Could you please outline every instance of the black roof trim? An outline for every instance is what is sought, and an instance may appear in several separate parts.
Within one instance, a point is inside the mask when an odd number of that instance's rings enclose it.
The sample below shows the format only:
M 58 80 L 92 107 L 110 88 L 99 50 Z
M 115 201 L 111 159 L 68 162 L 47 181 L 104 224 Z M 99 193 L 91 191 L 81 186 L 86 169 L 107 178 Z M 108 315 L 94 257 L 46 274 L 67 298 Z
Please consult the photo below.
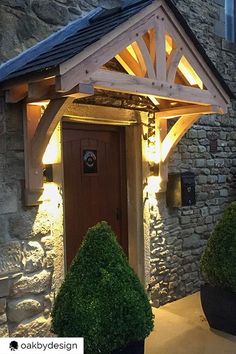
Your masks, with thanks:
M 120 7 L 116 7 L 114 8 L 108 9 L 102 8 L 102 10 L 97 14 L 95 16 L 91 17 L 89 21 L 91 24 L 99 20 L 102 20 L 107 18 L 108 17 L 118 13 L 121 12 L 122 8 Z

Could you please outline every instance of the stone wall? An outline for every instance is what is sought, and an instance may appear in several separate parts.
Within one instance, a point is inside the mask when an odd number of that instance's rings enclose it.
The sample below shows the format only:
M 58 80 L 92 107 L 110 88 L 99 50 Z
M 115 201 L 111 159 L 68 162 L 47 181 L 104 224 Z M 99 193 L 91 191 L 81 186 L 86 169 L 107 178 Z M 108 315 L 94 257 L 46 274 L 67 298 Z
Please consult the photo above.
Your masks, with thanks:
M 12 58 L 41 40 L 47 37 L 51 33 L 57 30 L 69 22 L 82 16 L 87 12 L 99 6 L 103 6 L 107 7 L 116 6 L 120 0 L 49 0 L 1 0 L 0 5 L 0 63 Z
M 198 290 L 200 284 L 199 261 L 204 246 L 218 219 L 229 202 L 235 200 L 236 192 L 235 178 L 236 174 L 236 157 L 235 152 L 236 148 L 235 119 L 226 119 L 223 124 L 221 117 L 203 117 L 183 138 L 171 160 L 169 170 L 174 173 L 189 171 L 194 172 L 196 184 L 196 205 L 191 207 L 173 208 L 167 208 L 165 195 L 159 195 L 157 201 L 150 206 L 150 224 L 151 276 L 150 281 L 153 303 L 157 306 L 192 293 Z M 210 153 L 210 142 L 213 137 L 217 139 L 218 148 L 216 153 Z
M 4 107 L 1 100 L 0 126 L 0 246 L 0 336 L 43 336 L 48 334 L 50 330 L 50 311 L 55 292 L 64 277 L 64 268 L 63 264 L 64 258 L 62 219 L 62 204 L 61 197 L 58 191 L 58 185 L 50 184 L 45 184 L 45 190 L 42 198 L 43 202 L 39 207 L 24 208 L 23 198 L 24 170 L 24 159 L 22 110 L 21 105 L 8 105 Z M 54 134 L 58 135 L 59 126 Z

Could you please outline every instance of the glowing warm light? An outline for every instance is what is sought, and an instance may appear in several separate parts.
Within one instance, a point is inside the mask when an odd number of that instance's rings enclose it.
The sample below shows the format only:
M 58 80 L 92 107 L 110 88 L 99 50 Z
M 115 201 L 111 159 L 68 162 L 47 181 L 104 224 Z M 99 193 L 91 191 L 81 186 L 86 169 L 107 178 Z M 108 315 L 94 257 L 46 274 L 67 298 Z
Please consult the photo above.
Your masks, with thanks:
M 51 138 L 43 156 L 43 161 L 42 159 L 43 164 L 51 164 L 60 163 L 61 157 L 60 141 L 61 139 L 60 134 L 60 130 L 59 125 L 55 130 Z
M 203 83 L 202 81 L 190 64 L 184 56 L 183 56 L 180 61 L 178 67 L 189 83 L 191 85 L 195 85 L 199 86 L 199 88 L 203 89 Z
M 152 195 L 159 192 L 161 188 L 161 186 L 160 185 L 162 180 L 160 176 L 149 176 L 148 179 L 147 190 L 148 194 Z
M 155 163 L 159 163 L 160 161 L 160 151 L 158 151 L 156 145 L 150 145 L 152 146 L 148 146 L 145 150 L 146 150 L 145 153 L 145 157 L 146 161 Z
M 60 193 L 60 187 L 55 183 L 44 183 L 44 190 L 42 195 L 39 200 L 43 203 L 39 205 L 39 212 L 41 211 L 45 211 L 55 219 L 56 218 L 60 216 L 61 212 L 62 201 L 62 197 Z
M 44 107 L 46 108 L 49 102 L 49 100 L 44 100 L 46 101 L 42 101 L 29 103 L 29 105 L 39 106 Z
M 150 100 L 151 100 L 154 105 L 160 105 L 160 104 L 156 97 L 151 95 L 148 96 Z
M 123 67 L 129 75 L 135 76 L 135 73 L 133 71 L 126 63 L 119 55 L 115 55 L 117 56 L 115 57 L 118 61 Z
M 137 62 L 138 62 L 138 59 L 136 54 L 132 46 L 132 44 L 130 45 L 126 48 L 128 51 Z
M 169 134 L 165 139 L 162 144 L 162 161 L 164 162 L 167 156 L 173 145 L 173 143 L 175 140 L 175 136 L 173 134 Z
M 166 52 L 169 56 L 174 46 L 173 41 L 173 40 L 167 33 L 165 36 L 165 42 Z

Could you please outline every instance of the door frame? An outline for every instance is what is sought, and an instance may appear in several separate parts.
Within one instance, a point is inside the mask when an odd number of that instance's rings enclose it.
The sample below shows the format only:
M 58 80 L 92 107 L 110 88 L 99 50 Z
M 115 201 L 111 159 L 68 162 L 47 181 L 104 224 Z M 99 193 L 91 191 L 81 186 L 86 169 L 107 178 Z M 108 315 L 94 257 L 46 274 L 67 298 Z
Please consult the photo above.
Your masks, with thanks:
M 121 110 L 107 107 L 100 107 L 96 113 L 97 106 L 93 106 L 92 110 L 90 105 L 86 108 L 84 105 L 81 116 L 79 106 L 78 109 L 78 115 L 72 117 L 66 116 L 61 122 L 73 122 L 79 125 L 84 123 L 96 125 L 97 112 L 99 111 L 103 111 L 105 116 L 111 118 L 102 120 L 102 116 L 98 121 L 98 125 L 108 126 L 117 125 L 125 127 L 125 149 L 126 169 L 127 191 L 127 205 L 128 239 L 128 251 L 129 263 L 138 275 L 142 283 L 145 284 L 145 268 L 144 245 L 143 205 L 143 174 L 142 151 L 142 126 L 139 122 L 139 115 L 130 110 L 125 110 L 126 122 L 122 118 Z M 66 243 L 65 220 L 65 205 L 63 202 L 64 213 L 64 263 L 66 268 Z M 62 169 L 63 167 L 63 143 L 62 145 Z M 134 125 L 134 116 L 138 117 Z M 64 190 L 64 176 L 63 178 L 63 192 Z M 63 135 L 60 140 L 63 141 Z M 130 120 L 132 120 L 132 124 L 130 124 Z M 61 134 L 63 134 L 62 129 L 61 130 Z M 114 112 L 116 115 L 114 118 Z

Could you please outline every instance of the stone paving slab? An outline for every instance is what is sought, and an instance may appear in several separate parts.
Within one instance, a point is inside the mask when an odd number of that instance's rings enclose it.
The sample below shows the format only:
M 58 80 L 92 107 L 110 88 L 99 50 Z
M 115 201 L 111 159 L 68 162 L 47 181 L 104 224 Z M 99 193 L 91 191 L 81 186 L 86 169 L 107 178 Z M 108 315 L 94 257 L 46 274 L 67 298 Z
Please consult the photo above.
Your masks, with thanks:
M 153 331 L 146 341 L 145 346 L 145 354 L 236 354 L 236 336 L 231 336 L 219 331 L 212 330 L 210 329 L 201 309 L 199 293 L 198 293 L 174 302 L 157 309 L 154 309 L 155 319 L 155 327 Z

